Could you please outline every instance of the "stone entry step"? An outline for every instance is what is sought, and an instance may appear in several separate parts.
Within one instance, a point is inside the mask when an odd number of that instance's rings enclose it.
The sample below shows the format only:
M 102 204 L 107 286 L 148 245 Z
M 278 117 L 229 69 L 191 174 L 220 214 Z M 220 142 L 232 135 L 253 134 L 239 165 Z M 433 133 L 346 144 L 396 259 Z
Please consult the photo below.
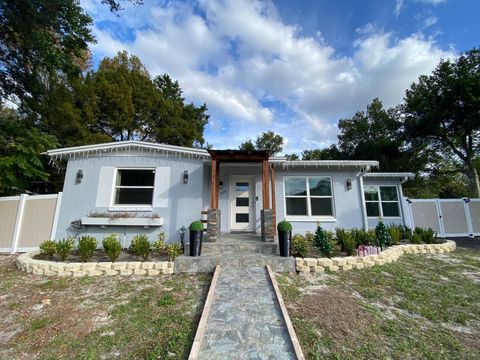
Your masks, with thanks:
M 278 247 L 278 243 L 270 243 L 255 241 L 224 241 L 220 242 L 202 242 L 202 255 L 236 254 L 255 254 L 274 255 L 279 253 Z M 188 243 L 185 247 L 185 254 L 188 255 L 189 253 L 189 247 Z
M 190 273 L 213 272 L 217 264 L 223 267 L 238 268 L 242 268 L 246 269 L 254 267 L 260 267 L 262 268 L 268 265 L 276 272 L 295 272 L 295 259 L 292 257 L 282 257 L 275 255 L 249 254 L 233 254 L 205 255 L 202 251 L 202 256 L 196 257 L 192 257 L 183 255 L 178 257 L 174 260 L 174 272 Z

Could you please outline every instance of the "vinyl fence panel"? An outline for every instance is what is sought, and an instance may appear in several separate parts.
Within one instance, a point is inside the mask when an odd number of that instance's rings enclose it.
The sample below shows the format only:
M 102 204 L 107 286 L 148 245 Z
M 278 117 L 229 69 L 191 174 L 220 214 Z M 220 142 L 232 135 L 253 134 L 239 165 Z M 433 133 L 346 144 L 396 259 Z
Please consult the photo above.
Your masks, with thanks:
M 3 198 L 0 198 L 0 252 L 10 252 L 12 243 L 18 208 L 19 202 L 19 197 L 7 197 Z

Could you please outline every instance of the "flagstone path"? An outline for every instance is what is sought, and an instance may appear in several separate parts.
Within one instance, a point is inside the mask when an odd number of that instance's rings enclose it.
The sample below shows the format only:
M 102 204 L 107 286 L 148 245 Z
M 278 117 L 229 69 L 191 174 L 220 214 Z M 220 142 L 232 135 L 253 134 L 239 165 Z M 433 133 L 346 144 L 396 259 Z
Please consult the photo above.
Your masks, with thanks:
M 213 300 L 199 354 L 198 359 L 208 360 L 225 359 L 296 359 L 293 348 L 282 314 L 266 269 L 261 267 L 249 268 L 230 267 L 226 266 L 221 268 L 214 294 Z

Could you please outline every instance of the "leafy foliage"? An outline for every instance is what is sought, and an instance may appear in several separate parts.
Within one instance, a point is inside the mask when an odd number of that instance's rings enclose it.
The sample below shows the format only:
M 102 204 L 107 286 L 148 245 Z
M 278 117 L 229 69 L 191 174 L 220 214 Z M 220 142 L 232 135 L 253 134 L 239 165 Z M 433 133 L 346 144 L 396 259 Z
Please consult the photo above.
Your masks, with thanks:
M 41 254 L 47 256 L 51 260 L 56 253 L 56 245 L 55 241 L 51 240 L 44 240 L 39 246 L 39 247 Z
M 192 222 L 189 227 L 189 230 L 192 231 L 202 231 L 204 230 L 204 226 L 203 226 L 202 222 L 197 220 L 197 221 Z
M 399 243 L 402 238 L 402 227 L 400 226 L 390 225 L 389 227 L 388 225 L 388 230 L 390 237 L 391 241 L 391 245 L 395 245 Z
M 92 258 L 94 254 L 97 247 L 97 241 L 95 237 L 86 235 L 88 236 L 83 236 L 79 239 L 78 244 L 78 249 L 79 255 L 83 261 L 87 261 Z
M 336 230 L 335 228 L 337 241 L 338 242 L 341 248 L 341 250 L 347 252 L 347 254 L 351 256 L 355 254 L 356 245 L 356 241 L 351 232 L 341 228 L 337 228 Z
M 277 226 L 278 231 L 285 232 L 293 231 L 292 230 L 292 226 L 288 221 L 282 220 L 284 221 L 279 222 Z
M 377 245 L 382 249 L 391 243 L 391 240 L 389 232 L 387 228 L 383 222 L 381 221 L 380 220 L 375 229 L 376 239 Z
M 103 239 L 102 244 L 103 247 L 105 252 L 112 262 L 116 261 L 119 257 L 121 253 L 122 249 L 120 242 L 118 238 L 118 234 L 111 234 Z
M 283 146 L 284 140 L 282 136 L 276 134 L 272 131 L 267 131 L 256 137 L 255 145 L 251 139 L 247 140 L 240 145 L 239 148 L 241 150 L 266 150 L 272 155 L 279 153 L 283 150 Z
M 318 224 L 315 234 L 313 245 L 321 254 L 323 256 L 328 258 L 332 257 L 334 252 L 334 248 L 332 240 L 332 234 L 324 229 Z
M 414 232 L 413 236 L 417 235 L 419 237 L 414 240 L 418 241 L 418 238 L 420 238 L 421 242 L 428 244 L 434 243 L 436 238 L 436 232 L 432 229 L 430 228 L 426 229 L 418 227 L 416 227 L 414 231 Z
M 292 237 L 291 250 L 291 255 L 294 257 L 299 257 L 303 258 L 307 256 L 311 243 L 306 237 L 300 234 L 296 234 Z
M 158 236 L 158 239 L 154 242 L 152 246 L 152 250 L 157 253 L 159 253 L 166 249 L 165 241 L 166 235 L 164 232 L 160 232 Z
M 180 244 L 176 243 L 172 243 L 165 246 L 168 256 L 168 260 L 170 261 L 172 261 L 177 257 L 183 254 L 182 246 Z
M 357 247 L 363 245 L 370 245 L 372 242 L 370 235 L 366 230 L 362 229 L 361 229 L 356 228 L 352 229 L 351 234 L 355 242 L 355 246 Z
M 57 241 L 55 245 L 56 245 L 56 254 L 60 261 L 65 261 L 71 253 L 74 247 L 74 239 L 72 238 L 65 238 Z
M 133 237 L 130 247 L 131 252 L 134 254 L 142 257 L 143 260 L 145 260 L 149 257 L 152 250 L 152 246 L 147 235 L 145 234 L 138 234 Z

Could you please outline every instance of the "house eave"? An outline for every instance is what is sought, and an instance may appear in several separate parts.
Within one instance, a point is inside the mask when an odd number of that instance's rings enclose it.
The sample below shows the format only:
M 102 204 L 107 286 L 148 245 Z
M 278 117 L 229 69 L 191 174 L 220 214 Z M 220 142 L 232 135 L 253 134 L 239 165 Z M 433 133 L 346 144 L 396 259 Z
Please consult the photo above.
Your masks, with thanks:
M 329 168 L 335 168 L 354 167 L 358 168 L 367 167 L 378 167 L 379 165 L 378 161 L 360 160 L 300 160 L 290 161 L 271 159 L 268 161 L 273 164 L 282 166 L 284 169 L 291 168 L 316 168 L 320 167 Z
M 411 179 L 415 177 L 415 174 L 410 172 L 376 172 L 372 173 L 368 173 L 364 175 L 365 178 L 372 179 L 401 179 L 399 180 L 406 179 Z

